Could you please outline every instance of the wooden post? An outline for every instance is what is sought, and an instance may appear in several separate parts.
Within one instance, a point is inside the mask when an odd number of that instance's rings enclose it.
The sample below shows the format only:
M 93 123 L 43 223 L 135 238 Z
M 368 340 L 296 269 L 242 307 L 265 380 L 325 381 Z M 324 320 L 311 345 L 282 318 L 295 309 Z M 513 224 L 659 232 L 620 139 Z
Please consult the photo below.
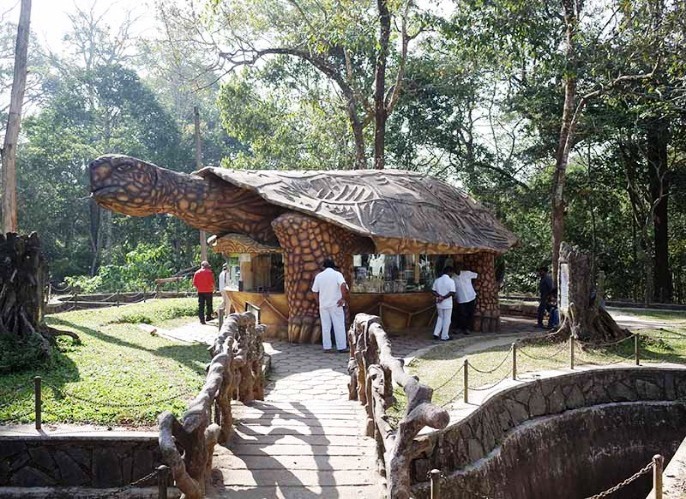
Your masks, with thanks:
M 464 403 L 468 403 L 468 369 L 469 365 L 468 363 L 468 359 L 464 359 L 464 371 L 463 388 L 464 392 L 463 399 Z
M 656 454 L 658 455 L 653 456 L 653 481 L 654 499 L 663 499 L 663 488 L 662 477 L 663 473 L 664 459 L 662 455 Z
M 516 342 L 512 342 L 512 379 L 515 380 L 517 379 L 517 347 Z
M 167 465 L 161 465 L 157 468 L 158 474 L 157 476 L 158 480 L 158 495 L 159 499 L 167 499 L 167 487 L 170 469 Z
M 41 385 L 41 376 L 34 376 L 34 396 L 35 418 L 35 426 L 36 430 L 41 430 L 42 422 L 42 408 Z
M 440 476 L 441 472 L 437 469 L 433 469 L 429 472 L 431 485 L 430 494 L 431 499 L 440 499 Z
M 574 370 L 575 366 L 575 360 L 574 341 L 574 337 L 572 336 L 571 335 L 569 339 L 570 343 L 570 369 Z
M 634 347 L 635 363 L 638 367 L 640 364 L 639 343 L 639 336 L 641 336 L 637 333 L 634 333 Z

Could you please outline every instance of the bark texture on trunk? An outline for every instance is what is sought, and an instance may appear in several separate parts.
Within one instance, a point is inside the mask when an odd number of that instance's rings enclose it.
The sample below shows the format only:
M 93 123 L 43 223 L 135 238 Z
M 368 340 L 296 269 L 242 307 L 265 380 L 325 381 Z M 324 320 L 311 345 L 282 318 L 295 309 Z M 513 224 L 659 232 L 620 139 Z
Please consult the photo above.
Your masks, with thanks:
M 387 113 L 385 99 L 385 85 L 386 67 L 390 35 L 391 19 L 387 3 L 387 0 L 378 0 L 377 4 L 379 15 L 380 30 L 379 39 L 379 51 L 376 63 L 374 100 L 375 112 L 374 169 L 383 169 L 385 165 L 385 129 Z
M 559 302 L 564 318 L 557 335 L 562 338 L 571 336 L 582 341 L 596 343 L 606 343 L 616 341 L 627 337 L 631 334 L 628 330 L 620 328 L 614 320 L 601 305 L 602 297 L 592 293 L 593 287 L 592 277 L 590 271 L 590 254 L 563 242 L 560 251 L 560 268 L 557 276 L 567 275 L 568 309 L 562 310 L 563 303 Z M 559 278 L 557 285 L 560 296 L 564 291 L 565 283 Z M 566 265 L 566 272 L 562 271 L 562 265 Z
M 32 352 L 36 354 L 36 362 L 44 359 L 50 356 L 51 348 L 49 340 L 49 330 L 41 331 L 44 311 L 44 286 L 47 281 L 47 268 L 40 250 L 40 244 L 37 234 L 33 233 L 29 236 L 19 236 L 13 232 L 6 235 L 0 235 L 0 261 L 4 262 L 0 267 L 0 334 L 7 343 L 5 347 L 11 350 L 0 355 L 0 373 L 24 366 L 16 364 L 16 359 L 4 358 L 8 354 L 12 356 L 22 357 L 24 352 Z
M 8 119 L 2 152 L 2 174 L 3 196 L 2 208 L 3 218 L 3 232 L 17 232 L 16 181 L 16 156 L 23 101 L 26 85 L 28 49 L 30 26 L 31 0 L 22 0 L 16 41 L 15 54 L 14 75 L 11 93 Z
M 669 194 L 668 161 L 669 125 L 665 120 L 659 119 L 647 129 L 647 159 L 650 178 L 650 186 L 651 202 L 654 207 L 653 218 L 654 246 L 654 274 L 653 301 L 660 303 L 671 302 L 673 297 L 673 284 L 669 266 L 668 235 L 668 208 Z
M 553 279 L 557 280 L 557 274 L 560 246 L 564 237 L 564 216 L 565 210 L 564 191 L 569 155 L 573 145 L 577 115 L 576 109 L 577 91 L 576 62 L 577 57 L 575 43 L 578 26 L 578 20 L 574 0 L 563 0 L 565 31 L 565 55 L 568 67 L 564 79 L 564 89 L 565 93 L 559 140 L 556 155 L 555 170 L 553 176 L 551 217 L 552 237 L 552 263 Z

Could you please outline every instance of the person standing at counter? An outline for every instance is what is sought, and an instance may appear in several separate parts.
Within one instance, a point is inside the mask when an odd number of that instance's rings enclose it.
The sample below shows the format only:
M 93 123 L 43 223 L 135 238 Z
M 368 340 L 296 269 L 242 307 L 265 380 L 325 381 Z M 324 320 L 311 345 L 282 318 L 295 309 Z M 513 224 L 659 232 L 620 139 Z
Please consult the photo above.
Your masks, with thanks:
M 228 286 L 230 279 L 228 268 L 228 264 L 224 263 L 221 271 L 218 278 L 218 285 L 222 300 L 220 304 L 219 308 L 224 316 L 229 314 L 229 303 L 228 292 L 224 289 Z
M 335 262 L 328 258 L 323 261 L 323 271 L 316 275 L 313 283 L 312 290 L 316 295 L 319 308 L 323 347 L 325 353 L 333 353 L 331 337 L 331 328 L 333 324 L 337 352 L 347 352 L 345 325 L 345 315 L 344 308 L 348 300 L 348 287 L 342 274 L 335 269 Z
M 454 270 L 450 265 L 443 268 L 443 274 L 434 281 L 432 288 L 433 295 L 435 296 L 437 312 L 437 320 L 433 334 L 433 340 L 450 341 L 449 331 L 453 304 L 453 298 L 455 294 L 455 284 L 451 276 Z
M 471 271 L 458 268 L 459 272 L 453 275 L 453 279 L 456 287 L 455 299 L 458 308 L 457 321 L 457 331 L 467 335 L 472 327 L 476 300 L 476 294 L 471 280 L 478 278 L 478 274 Z

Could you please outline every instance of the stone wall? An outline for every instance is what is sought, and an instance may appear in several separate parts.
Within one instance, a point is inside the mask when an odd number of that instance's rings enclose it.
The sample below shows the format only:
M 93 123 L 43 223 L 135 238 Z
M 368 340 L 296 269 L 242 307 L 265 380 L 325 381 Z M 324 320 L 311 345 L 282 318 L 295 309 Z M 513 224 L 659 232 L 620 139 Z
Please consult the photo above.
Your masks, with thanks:
M 507 389 L 493 396 L 466 418 L 442 431 L 435 432 L 416 439 L 429 450 L 413 462 L 413 488 L 417 498 L 430 497 L 426 473 L 433 468 L 441 470 L 446 477 L 441 488 L 441 498 L 465 497 L 468 491 L 490 497 L 527 498 L 549 497 L 566 498 L 586 497 L 618 483 L 646 465 L 657 452 L 671 458 L 686 433 L 686 405 L 682 399 L 686 396 L 686 369 L 639 367 L 582 371 L 534 381 Z M 645 481 L 621 497 L 645 497 L 650 487 Z
M 107 434 L 51 435 L 8 435 L 0 434 L 0 487 L 59 487 L 75 486 L 101 488 L 122 487 L 152 472 L 161 464 L 159 447 L 156 433 L 133 434 L 129 432 L 108 432 Z M 151 482 L 142 485 L 156 485 L 156 477 Z
M 477 294 L 476 304 L 474 318 L 473 330 L 479 332 L 498 332 L 500 323 L 500 311 L 498 301 L 498 284 L 495 278 L 495 254 L 483 252 L 482 253 L 470 254 L 464 255 L 463 263 L 466 270 L 470 270 L 477 273 L 479 277 L 474 281 L 474 288 Z

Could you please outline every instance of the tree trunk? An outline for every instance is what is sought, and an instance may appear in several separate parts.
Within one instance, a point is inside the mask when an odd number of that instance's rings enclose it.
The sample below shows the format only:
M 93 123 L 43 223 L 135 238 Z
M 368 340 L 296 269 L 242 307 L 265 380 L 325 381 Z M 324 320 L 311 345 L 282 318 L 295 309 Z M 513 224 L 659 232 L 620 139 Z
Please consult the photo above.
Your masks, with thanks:
M 21 120 L 21 114 L 26 83 L 28 48 L 30 29 L 31 0 L 22 0 L 16 41 L 15 54 L 14 77 L 12 86 L 8 119 L 2 152 L 3 216 L 3 232 L 17 232 L 16 182 L 16 152 Z
M 365 148 L 364 131 L 364 125 L 360 122 L 355 109 L 355 102 L 352 100 L 348 100 L 348 115 L 353 135 L 355 150 L 355 169 L 367 169 L 367 164 Z
M 654 241 L 654 293 L 653 298 L 655 302 L 661 303 L 672 302 L 673 288 L 671 274 L 669 266 L 668 235 L 668 201 L 669 197 L 668 160 L 669 124 L 663 119 L 658 119 L 653 123 L 649 124 L 646 135 L 647 143 L 647 148 L 646 152 L 650 182 L 651 203 L 654 208 L 653 219 Z
M 560 298 L 559 305 L 564 317 L 563 322 L 557 334 L 560 338 L 572 336 L 581 341 L 596 343 L 603 343 L 612 342 L 629 336 L 630 332 L 625 329 L 621 329 L 607 312 L 599 306 L 603 296 L 596 295 L 592 300 L 592 280 L 590 272 L 590 259 L 589 254 L 563 242 L 560 249 L 558 291 Z M 566 302 L 562 299 L 566 289 L 568 298 Z M 566 283 L 563 276 L 567 276 Z
M 195 148 L 195 153 L 196 171 L 202 169 L 202 143 L 200 129 L 200 118 L 198 106 L 194 106 L 194 126 Z M 205 230 L 200 230 L 199 233 L 201 256 L 200 255 L 201 261 L 207 261 L 207 236 Z
M 575 112 L 577 93 L 576 61 L 577 57 L 575 42 L 578 25 L 578 20 L 574 0 L 562 0 L 566 35 L 566 42 L 565 54 L 567 65 L 564 80 L 564 88 L 565 94 L 560 134 L 556 156 L 555 170 L 553 175 L 551 224 L 552 232 L 552 263 L 553 281 L 557 283 L 557 275 L 560 246 L 564 236 L 564 214 L 565 210 L 564 191 L 566 176 L 566 170 L 574 138 L 575 128 Z
M 5 264 L 0 267 L 0 336 L 9 336 L 12 340 L 9 348 L 37 348 L 31 345 L 37 344 L 39 354 L 43 357 L 49 356 L 50 344 L 40 331 L 43 320 L 44 308 L 44 288 L 47 281 L 47 268 L 40 250 L 40 242 L 36 233 L 26 236 L 19 236 L 13 232 L 6 235 L 0 235 L 0 258 Z M 0 373 L 4 367 L 0 366 Z
M 90 235 L 91 248 L 92 256 L 90 270 L 90 276 L 94 276 L 98 267 L 102 236 L 101 232 L 101 220 L 102 210 L 92 197 L 89 201 Z
M 387 0 L 377 0 L 379 16 L 380 31 L 379 38 L 379 51 L 376 63 L 375 73 L 375 91 L 374 95 L 375 107 L 375 130 L 374 153 L 374 169 L 384 169 L 385 163 L 385 129 L 387 114 L 385 99 L 385 85 L 386 67 L 390 34 L 391 17 L 388 9 Z

